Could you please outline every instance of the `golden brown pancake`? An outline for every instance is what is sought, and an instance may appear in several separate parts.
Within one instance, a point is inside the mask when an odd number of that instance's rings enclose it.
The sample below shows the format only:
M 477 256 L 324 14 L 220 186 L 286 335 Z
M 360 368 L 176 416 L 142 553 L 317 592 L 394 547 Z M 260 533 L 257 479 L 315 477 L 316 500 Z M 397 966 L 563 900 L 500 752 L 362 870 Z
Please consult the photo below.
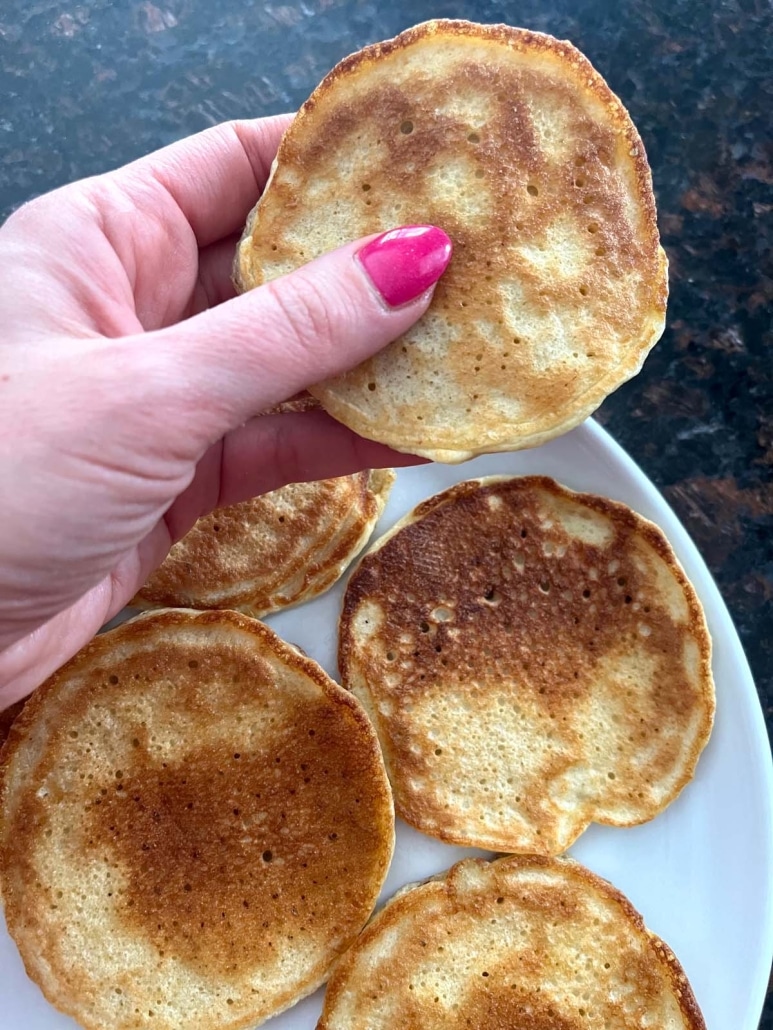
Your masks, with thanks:
M 203 609 L 220 608 L 238 610 L 255 618 L 317 596 L 334 584 L 368 540 L 385 505 L 395 477 L 393 470 L 377 470 L 334 479 L 289 485 L 234 506 L 222 508 L 197 521 L 189 533 L 171 548 L 169 555 L 131 602 L 137 608 L 177 607 Z
M 180 1030 L 235 1030 L 254 1026 L 316 988 L 368 919 L 385 876 L 393 847 L 393 808 L 376 736 L 356 700 L 265 626 L 238 613 L 169 611 L 143 616 L 97 638 L 40 688 L 24 708 L 4 749 L 0 774 L 0 879 L 7 923 L 29 973 L 52 1003 L 90 1030 Z
M 343 682 L 362 700 L 379 734 L 399 814 L 413 826 L 444 841 L 507 852 L 559 854 L 593 821 L 624 827 L 651 820 L 673 800 L 692 777 L 711 730 L 715 700 L 710 665 L 711 645 L 700 602 L 660 529 L 621 504 L 568 490 L 546 477 L 493 478 L 464 482 L 422 503 L 370 549 L 348 582 L 340 625 L 339 664 Z
M 435 1030 L 490 1030 L 494 1028 L 526 1030 L 705 1030 L 705 1024 L 687 978 L 671 949 L 647 929 L 630 902 L 608 883 L 572 860 L 509 856 L 490 863 L 480 859 L 462 861 L 442 877 L 399 895 L 378 914 L 338 965 L 329 983 L 318 1030 Z
M 453 259 L 436 289 L 429 311 L 408 333 L 356 369 L 311 389 L 327 411 L 359 434 L 440 461 L 459 462 L 480 453 L 536 446 L 578 425 L 611 392 L 636 373 L 663 330 L 667 295 L 667 261 L 659 242 L 650 171 L 641 139 L 622 104 L 583 55 L 569 43 L 523 29 L 440 20 L 428 22 L 346 58 L 327 76 L 303 106 L 282 140 L 270 181 L 248 223 L 234 266 L 236 286 L 244 291 L 289 272 L 325 252 L 364 235 L 415 222 L 442 226 L 454 243 Z

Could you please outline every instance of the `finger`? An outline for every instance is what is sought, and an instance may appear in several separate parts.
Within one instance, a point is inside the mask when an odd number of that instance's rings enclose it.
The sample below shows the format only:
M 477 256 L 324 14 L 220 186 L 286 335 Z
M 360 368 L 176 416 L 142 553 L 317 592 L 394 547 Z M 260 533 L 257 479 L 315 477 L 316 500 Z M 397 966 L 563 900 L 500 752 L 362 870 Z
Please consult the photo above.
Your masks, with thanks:
M 232 278 L 232 274 L 235 251 L 239 241 L 239 236 L 235 234 L 203 248 L 199 256 L 199 272 L 187 313 L 188 317 L 233 298 L 236 294 Z
M 91 640 L 101 627 L 121 611 L 167 554 L 171 543 L 165 523 L 162 519 L 147 537 L 120 560 L 112 573 L 99 582 L 76 602 L 0 652 L 0 710 L 27 696 Z
M 177 142 L 118 170 L 115 177 L 130 187 L 135 184 L 142 189 L 148 180 L 156 180 L 173 199 L 194 231 L 199 247 L 204 247 L 243 228 L 247 214 L 257 201 L 265 185 L 281 138 L 293 116 L 285 114 L 262 119 L 227 122 Z
M 407 331 L 428 307 L 432 287 L 450 260 L 451 244 L 446 234 L 434 227 L 409 227 L 342 247 L 293 272 L 175 326 L 147 334 L 140 342 L 146 358 L 156 368 L 146 374 L 160 375 L 168 382 L 167 403 L 168 413 L 183 421 L 193 439 L 213 441 L 254 415 L 305 388 L 355 366 Z
M 199 463 L 193 481 L 164 516 L 172 542 L 181 539 L 199 518 L 217 508 L 233 505 L 291 483 L 312 481 L 353 474 L 364 469 L 398 467 L 424 463 L 423 459 L 397 452 L 383 445 L 361 438 L 320 410 L 298 413 L 261 416 L 236 429 L 211 448 Z

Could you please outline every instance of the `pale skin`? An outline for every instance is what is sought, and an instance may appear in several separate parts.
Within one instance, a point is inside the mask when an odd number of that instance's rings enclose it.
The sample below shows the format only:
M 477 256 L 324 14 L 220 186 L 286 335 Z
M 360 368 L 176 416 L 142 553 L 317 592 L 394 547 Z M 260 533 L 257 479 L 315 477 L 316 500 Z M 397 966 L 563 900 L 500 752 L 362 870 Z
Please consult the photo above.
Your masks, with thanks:
M 320 411 L 262 416 L 258 414 L 310 385 L 358 363 L 407 330 L 426 308 L 431 293 L 393 310 L 384 303 L 355 258 L 359 240 L 284 278 L 237 298 L 230 279 L 234 249 L 248 213 L 260 194 L 289 116 L 258 121 L 225 124 L 167 148 L 111 174 L 76 183 L 23 206 L 0 231 L 0 709 L 25 696 L 89 640 L 130 599 L 174 543 L 205 513 L 290 482 L 346 474 L 363 468 L 412 463 L 413 459 L 358 437 Z

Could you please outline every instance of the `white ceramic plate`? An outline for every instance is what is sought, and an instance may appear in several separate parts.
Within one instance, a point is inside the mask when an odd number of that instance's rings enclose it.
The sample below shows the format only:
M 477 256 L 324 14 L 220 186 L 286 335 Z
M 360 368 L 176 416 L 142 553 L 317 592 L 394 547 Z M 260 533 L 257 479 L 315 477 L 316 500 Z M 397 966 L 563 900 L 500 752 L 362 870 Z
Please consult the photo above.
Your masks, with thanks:
M 604 430 L 591 421 L 574 432 L 535 451 L 483 457 L 458 467 L 431 465 L 401 471 L 376 534 L 380 534 L 419 501 L 461 480 L 482 475 L 544 473 L 572 488 L 597 493 L 625 502 L 663 528 L 703 602 L 714 644 L 714 673 L 717 689 L 717 718 L 712 738 L 700 761 L 695 779 L 667 811 L 649 824 L 629 830 L 592 826 L 571 849 L 573 855 L 621 889 L 642 913 L 648 926 L 673 947 L 690 980 L 710 1030 L 757 1030 L 773 954 L 773 766 L 762 713 L 744 654 L 722 599 L 694 545 L 658 492 Z M 15 947 L 0 925 L 0 1026 L 5 1030 L 73 1030 L 77 1024 L 53 1010 L 26 976 Z M 267 619 L 279 634 L 300 646 L 335 676 L 336 622 L 344 585 L 340 584 L 321 599 Z M 400 824 L 394 861 L 384 891 L 385 898 L 405 883 L 440 872 L 470 851 L 441 844 Z M 313 1030 L 321 1008 L 322 992 L 265 1025 L 268 1030 Z

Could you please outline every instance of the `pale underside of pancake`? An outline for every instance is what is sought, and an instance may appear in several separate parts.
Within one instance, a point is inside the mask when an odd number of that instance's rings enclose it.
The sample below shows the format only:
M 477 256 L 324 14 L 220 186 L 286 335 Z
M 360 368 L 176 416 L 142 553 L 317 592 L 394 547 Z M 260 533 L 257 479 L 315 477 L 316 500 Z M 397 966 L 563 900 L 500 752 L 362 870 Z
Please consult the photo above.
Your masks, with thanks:
M 370 916 L 389 864 L 394 836 L 391 795 L 376 737 L 357 701 L 262 624 L 237 613 L 174 611 L 146 614 L 98 638 L 39 689 L 13 727 L 3 753 L 0 787 L 0 879 L 7 923 L 29 973 L 52 1003 L 90 1030 L 180 1030 L 234 1030 L 251 1027 L 315 989 Z
M 630 902 L 609 884 L 572 860 L 511 857 L 495 861 L 467 860 L 452 868 L 445 876 L 399 894 L 373 920 L 339 964 L 329 982 L 318 1030 L 404 1030 L 520 1028 L 531 1030 L 705 1030 L 705 1025 L 687 978 L 671 949 L 647 929 Z
M 435 460 L 457 462 L 479 453 L 533 447 L 576 426 L 623 382 L 635 374 L 664 329 L 668 263 L 659 242 L 651 177 L 642 141 L 622 104 L 587 60 L 570 44 L 527 30 L 435 20 L 350 56 L 330 73 L 302 108 L 282 140 L 270 181 L 248 223 L 235 263 L 235 282 L 242 291 L 269 281 L 350 240 L 402 224 L 429 223 L 443 227 L 454 243 L 453 259 L 436 289 L 430 309 L 412 330 L 356 369 L 311 389 L 329 413 L 362 435 Z
M 174 545 L 166 559 L 131 602 L 132 607 L 229 608 L 257 617 L 315 597 L 331 587 L 367 542 L 384 507 L 395 478 L 393 470 L 377 470 L 329 480 L 292 484 L 242 503 L 218 510 L 199 520 L 184 538 Z
M 626 827 L 652 819 L 674 799 L 691 778 L 711 731 L 715 702 L 710 662 L 711 644 L 699 600 L 660 530 L 621 504 L 573 492 L 544 477 L 492 478 L 465 482 L 422 503 L 367 552 L 347 585 L 340 627 L 339 664 L 343 681 L 364 703 L 381 740 L 399 814 L 418 829 L 447 841 L 507 852 L 559 854 L 593 821 Z

